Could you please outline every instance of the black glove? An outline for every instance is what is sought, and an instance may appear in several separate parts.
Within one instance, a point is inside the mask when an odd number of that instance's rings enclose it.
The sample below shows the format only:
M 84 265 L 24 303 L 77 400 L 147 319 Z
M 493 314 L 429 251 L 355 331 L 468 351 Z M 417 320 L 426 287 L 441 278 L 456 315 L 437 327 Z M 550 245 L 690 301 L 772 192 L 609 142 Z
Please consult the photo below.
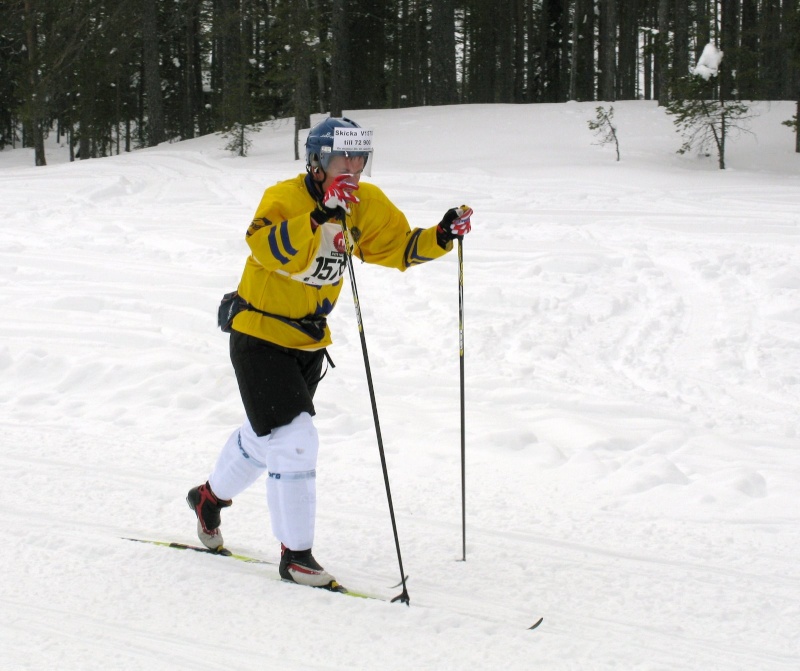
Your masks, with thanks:
M 455 239 L 460 239 L 471 230 L 471 223 L 470 219 L 473 211 L 470 207 L 464 205 L 448 210 L 437 227 L 437 241 L 440 247 L 445 248 L 448 243 Z
M 321 225 L 332 219 L 341 219 L 345 214 L 345 210 L 341 207 L 331 208 L 321 205 L 311 212 L 312 228 L 314 231 L 317 226 Z

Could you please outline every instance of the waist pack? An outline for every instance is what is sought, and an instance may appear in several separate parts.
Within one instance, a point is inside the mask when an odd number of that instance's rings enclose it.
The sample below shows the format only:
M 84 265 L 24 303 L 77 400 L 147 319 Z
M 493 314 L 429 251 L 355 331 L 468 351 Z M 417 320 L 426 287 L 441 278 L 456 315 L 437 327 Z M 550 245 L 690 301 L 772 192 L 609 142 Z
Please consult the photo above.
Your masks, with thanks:
M 278 320 L 297 328 L 318 342 L 323 339 L 327 322 L 325 316 L 311 315 L 298 319 L 293 319 L 261 310 L 252 305 L 235 291 L 224 294 L 218 309 L 218 326 L 224 333 L 230 333 L 232 329 L 232 322 L 236 315 L 245 310 L 249 310 Z

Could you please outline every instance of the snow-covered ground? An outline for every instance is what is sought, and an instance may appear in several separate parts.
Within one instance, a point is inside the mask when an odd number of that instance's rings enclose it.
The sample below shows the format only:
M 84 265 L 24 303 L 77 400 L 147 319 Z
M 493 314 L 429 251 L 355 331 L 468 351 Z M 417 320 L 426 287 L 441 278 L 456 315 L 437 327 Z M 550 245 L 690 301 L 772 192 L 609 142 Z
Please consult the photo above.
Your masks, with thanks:
M 291 123 L 264 128 L 246 159 L 229 156 L 220 137 L 207 137 L 106 159 L 67 163 L 66 149 L 48 146 L 48 168 L 34 168 L 30 149 L 0 152 L 0 486 L 4 542 L 0 557 L 0 669 L 164 669 L 549 669 L 800 669 L 800 162 L 790 130 L 779 124 L 795 112 L 791 103 L 760 104 L 753 132 L 730 143 L 726 171 L 717 170 L 715 157 L 679 156 L 680 136 L 654 102 L 615 103 L 622 160 L 595 141 L 587 126 L 596 104 L 496 105 L 353 112 L 353 118 L 377 131 L 373 178 L 417 226 L 433 225 L 449 207 L 466 202 L 475 209 L 473 232 L 465 240 L 467 451 L 467 562 L 461 559 L 461 521 L 457 255 L 402 273 L 357 263 L 356 270 L 411 606 L 354 599 L 267 580 L 271 567 L 126 542 L 126 536 L 193 542 L 195 521 L 184 501 L 187 489 L 205 479 L 222 443 L 243 417 L 224 337 L 214 325 L 219 297 L 235 287 L 247 252 L 243 236 L 264 187 L 303 170 L 293 159 Z M 332 318 L 335 367 L 321 384 L 316 398 L 321 439 L 316 557 L 347 586 L 391 597 L 399 575 L 349 286 Z M 277 560 L 261 482 L 222 513 L 226 544 L 236 552 Z M 541 615 L 542 627 L 525 631 Z

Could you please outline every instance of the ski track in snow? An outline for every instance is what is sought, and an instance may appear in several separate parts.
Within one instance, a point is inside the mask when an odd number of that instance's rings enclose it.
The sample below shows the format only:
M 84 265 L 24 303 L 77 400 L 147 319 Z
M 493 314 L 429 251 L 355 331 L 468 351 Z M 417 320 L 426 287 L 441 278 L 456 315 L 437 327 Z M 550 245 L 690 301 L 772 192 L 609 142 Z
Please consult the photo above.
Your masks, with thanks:
M 680 143 L 663 111 L 648 103 L 616 103 L 623 161 L 591 143 L 592 105 L 475 106 L 352 113 L 362 124 L 376 128 L 378 152 L 372 177 L 407 214 L 412 226 L 433 224 L 447 208 L 465 201 L 475 209 L 474 227 L 464 244 L 467 398 L 467 562 L 461 559 L 457 287 L 456 256 L 404 273 L 355 264 L 411 606 L 346 598 L 264 579 L 269 567 L 127 542 L 125 536 L 194 543 L 194 522 L 184 500 L 187 489 L 206 477 L 220 446 L 243 417 L 224 338 L 214 327 L 219 297 L 236 286 L 246 253 L 243 232 L 265 186 L 302 169 L 291 160 L 291 124 L 276 123 L 258 136 L 248 159 L 232 159 L 213 136 L 96 161 L 64 163 L 65 149 L 48 148 L 53 165 L 34 170 L 28 149 L 0 153 L 0 474 L 6 538 L 0 590 L 2 669 L 454 669 L 796 669 L 800 667 L 799 501 L 800 463 L 800 165 L 781 121 L 793 113 L 790 103 L 764 105 L 755 132 L 729 145 L 729 171 L 715 171 L 714 161 L 673 154 Z M 334 363 L 317 394 L 320 450 L 316 555 L 346 586 L 391 597 L 399 593 L 397 565 L 349 286 L 331 320 Z M 260 482 L 223 515 L 226 544 L 237 553 L 278 560 Z M 471 149 L 462 139 L 477 127 L 491 127 L 493 142 Z

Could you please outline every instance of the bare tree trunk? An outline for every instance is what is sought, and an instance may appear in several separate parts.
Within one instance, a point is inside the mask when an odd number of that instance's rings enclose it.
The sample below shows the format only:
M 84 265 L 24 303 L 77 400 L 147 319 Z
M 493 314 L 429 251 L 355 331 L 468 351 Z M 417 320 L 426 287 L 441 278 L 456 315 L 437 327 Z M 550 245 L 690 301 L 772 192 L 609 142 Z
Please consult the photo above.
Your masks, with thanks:
M 569 72 L 569 87 L 568 100 L 577 100 L 577 83 L 578 55 L 579 53 L 578 44 L 580 9 L 580 0 L 576 0 L 572 16 L 571 35 L 570 69 Z
M 616 52 L 617 46 L 616 31 L 617 27 L 616 8 L 616 0 L 601 0 L 601 26 L 599 47 L 601 72 L 600 77 L 599 96 L 602 100 L 611 102 L 616 100 L 615 90 L 616 70 Z
M 514 56 L 513 60 L 514 78 L 514 85 L 513 98 L 515 103 L 520 103 L 525 102 L 526 97 L 525 92 L 525 50 L 526 4 L 525 0 L 514 0 L 513 5 L 514 18 L 512 22 L 514 29 Z
M 35 0 L 25 0 L 24 6 L 25 12 L 25 25 L 29 67 L 29 89 L 27 105 L 28 114 L 27 115 L 33 140 L 35 162 L 36 166 L 46 166 L 43 125 L 42 102 L 39 89 L 39 81 L 38 48 L 36 11 Z
M 726 135 L 727 131 L 726 124 L 726 111 L 725 102 L 727 97 L 726 92 L 727 88 L 726 83 L 728 68 L 721 64 L 719 68 L 719 93 L 720 115 L 720 131 L 718 140 L 719 160 L 719 169 L 725 170 L 725 155 Z
M 655 38 L 651 31 L 646 31 L 643 36 L 643 52 L 642 59 L 643 81 L 643 98 L 648 101 L 653 99 L 653 70 L 654 60 L 653 47 Z
M 348 16 L 346 12 L 347 3 L 343 0 L 333 0 L 331 24 L 332 41 L 331 86 L 331 116 L 341 117 L 344 109 L 349 105 L 350 77 Z
M 596 21 L 594 0 L 581 0 L 575 5 L 581 9 L 578 23 L 578 69 L 576 87 L 576 93 L 578 101 L 592 101 L 596 99 L 595 95 L 594 84 L 597 67 L 595 60 L 595 54 L 597 46 L 595 37 Z
M 673 68 L 674 76 L 679 78 L 687 75 L 689 71 L 689 4 L 688 0 L 675 0 L 674 5 L 674 33 L 673 56 Z
M 570 80 L 572 61 L 571 55 L 572 49 L 571 41 L 572 25 L 570 9 L 573 3 L 572 0 L 561 0 L 562 9 L 561 20 L 561 32 L 562 38 L 560 52 L 560 74 L 561 90 L 559 93 L 559 102 L 563 102 L 571 99 Z
M 730 99 L 733 95 L 733 91 L 738 88 L 735 79 L 739 70 L 739 57 L 738 53 L 739 39 L 739 0 L 721 0 L 721 32 L 719 44 L 720 49 L 726 54 L 727 67 L 725 72 L 729 75 L 720 82 L 720 87 L 724 89 L 721 93 L 725 99 Z
M 143 53 L 146 93 L 146 100 L 148 123 L 147 145 L 152 147 L 164 141 L 165 137 L 163 105 L 160 69 L 160 58 L 158 40 L 157 11 L 157 0 L 143 0 L 142 9 L 142 27 Z
M 632 2 L 628 1 L 617 4 L 619 32 L 618 46 L 617 91 L 617 99 L 622 100 L 636 99 L 637 50 L 638 34 L 638 21 L 635 13 L 636 7 Z
M 781 47 L 780 0 L 764 0 L 761 7 L 760 25 L 761 31 L 761 50 L 759 70 L 760 88 L 760 95 L 763 99 L 772 100 L 781 99 L 781 83 L 783 75 L 781 71 L 784 61 Z
M 468 50 L 468 93 L 465 102 L 478 103 L 509 102 L 506 93 L 509 88 L 513 90 L 513 79 L 510 87 L 505 86 L 508 73 L 501 72 L 498 63 L 501 57 L 506 64 L 513 58 L 506 37 L 512 31 L 508 21 L 497 15 L 494 8 L 485 3 L 475 3 L 469 14 L 468 27 L 470 40 Z
M 427 41 L 426 37 L 427 31 L 425 8 L 420 5 L 423 3 L 417 2 L 416 19 L 414 23 L 413 74 L 413 105 L 426 105 L 429 101 L 429 84 L 427 74 Z
M 712 0 L 696 0 L 695 4 L 696 20 L 696 28 L 695 57 L 699 57 L 705 45 L 711 41 L 711 18 L 713 14 L 709 9 L 709 2 Z
M 194 70 L 199 61 L 198 56 L 195 52 L 196 43 L 195 38 L 197 5 L 195 0 L 186 0 L 182 41 L 185 52 L 185 62 L 182 69 L 182 89 L 183 93 L 182 110 L 182 130 L 181 134 L 184 139 L 195 137 L 195 111 L 198 107 L 197 91 L 194 85 Z
M 199 135 L 203 135 L 211 132 L 212 126 L 210 115 L 205 106 L 205 98 L 202 62 L 203 54 L 200 43 L 200 18 L 198 5 L 193 4 L 193 13 L 191 25 L 192 40 L 193 44 L 192 51 L 194 58 L 192 66 L 192 79 L 189 84 L 193 87 L 195 107 L 192 116 L 197 119 L 197 124 Z
M 316 72 L 317 94 L 317 109 L 320 113 L 324 113 L 328 108 L 324 64 L 325 60 L 326 40 L 327 30 L 320 27 L 320 19 L 321 13 L 320 0 L 313 0 L 314 33 L 321 43 L 314 51 L 313 61 Z
M 221 129 L 228 131 L 238 122 L 243 122 L 242 113 L 243 97 L 245 93 L 243 86 L 242 39 L 241 28 L 241 8 L 239 0 L 224 0 L 220 5 L 220 12 L 219 16 L 221 32 L 222 78 L 221 113 L 217 117 Z
M 292 31 L 294 38 L 294 44 L 292 49 L 294 76 L 295 82 L 293 103 L 295 127 L 295 161 L 300 159 L 299 136 L 301 130 L 310 128 L 311 94 L 310 79 L 311 75 L 309 47 L 301 33 L 303 29 L 308 9 L 306 0 L 295 0 L 291 13 Z
M 118 79 L 115 85 L 115 131 L 116 156 L 120 154 L 121 143 L 120 141 L 121 137 L 120 122 L 122 116 L 121 109 L 121 90 L 122 88 L 121 83 Z
M 759 87 L 758 66 L 759 51 L 758 0 L 743 0 L 741 7 L 741 20 L 742 24 L 741 39 L 741 47 L 742 51 L 737 74 L 737 86 L 741 100 L 757 100 Z
M 800 95 L 798 98 L 796 109 L 796 152 L 800 154 Z
M 503 103 L 509 103 L 514 102 L 514 16 L 508 12 L 501 12 L 493 16 L 493 26 L 486 22 L 487 29 L 485 36 L 491 36 L 493 31 L 494 42 L 497 46 L 496 58 L 495 89 L 493 94 L 494 102 Z M 484 67 L 494 65 L 487 62 Z
M 800 16 L 795 20 L 795 15 L 800 12 L 800 6 L 797 2 L 783 1 L 781 16 L 781 47 L 784 54 L 782 92 L 781 98 L 787 100 L 792 99 L 796 81 L 798 76 L 792 52 L 793 41 L 797 44 L 800 39 L 796 34 L 792 39 L 792 32 L 800 30 Z M 800 46 L 795 46 L 796 50 L 800 51 Z M 800 54 L 794 54 L 795 59 Z
M 79 130 L 78 157 L 82 161 L 92 158 L 90 130 L 91 126 L 90 111 L 90 105 L 82 104 L 79 109 Z M 87 89 L 83 84 L 81 87 L 81 93 L 84 94 Z
M 669 88 L 668 47 L 669 23 L 669 4 L 668 0 L 658 0 L 658 14 L 657 18 L 658 28 L 658 34 L 656 38 L 655 63 L 656 93 L 659 106 L 666 106 L 669 101 Z
M 565 40 L 562 16 L 564 3 L 560 0 L 543 0 L 540 15 L 540 24 L 539 28 L 540 40 L 540 58 L 542 62 L 542 80 L 540 88 L 540 101 L 550 103 L 563 101 L 565 97 L 562 93 L 562 69 L 561 65 L 562 51 L 561 43 Z
M 453 0 L 437 0 L 432 4 L 431 15 L 431 105 L 443 105 L 452 104 L 457 101 L 456 78 L 455 23 Z

